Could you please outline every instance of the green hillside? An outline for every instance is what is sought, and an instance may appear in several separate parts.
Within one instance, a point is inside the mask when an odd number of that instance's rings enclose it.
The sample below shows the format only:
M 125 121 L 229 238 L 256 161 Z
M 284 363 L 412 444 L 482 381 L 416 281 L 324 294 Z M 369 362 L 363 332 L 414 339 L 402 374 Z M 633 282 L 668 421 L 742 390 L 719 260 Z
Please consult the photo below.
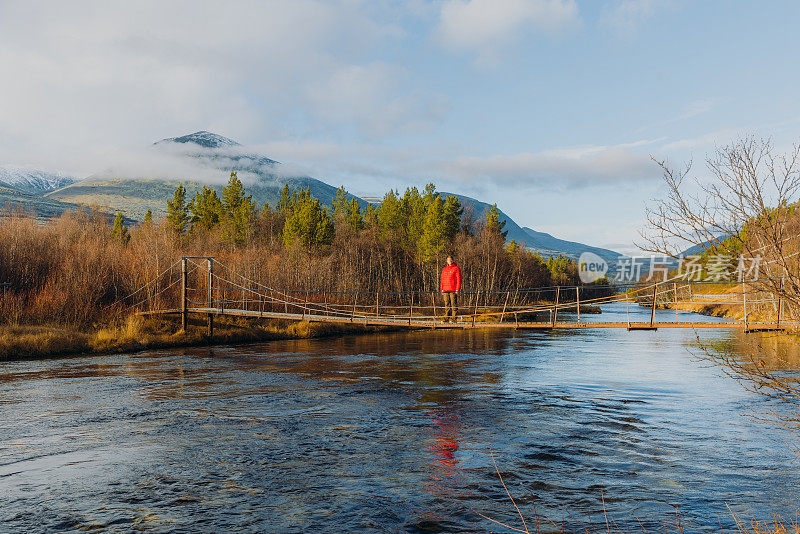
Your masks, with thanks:
M 45 220 L 57 217 L 67 211 L 86 208 L 52 198 L 46 198 L 0 185 L 0 209 L 7 212 L 21 209 L 26 214 L 34 217 L 39 220 Z
M 231 171 L 237 171 L 258 208 L 267 203 L 275 206 L 285 185 L 297 190 L 306 188 L 325 205 L 330 205 L 336 196 L 337 188 L 311 177 L 283 175 L 280 163 L 260 154 L 250 152 L 233 140 L 205 131 L 167 139 L 157 142 L 149 149 L 175 154 L 176 147 L 181 150 L 179 157 L 197 167 L 198 173 L 218 175 L 211 186 L 220 194 Z M 164 179 L 138 176 L 121 176 L 105 172 L 90 177 L 47 194 L 47 199 L 87 206 L 99 206 L 110 212 L 122 211 L 125 216 L 140 221 L 149 208 L 156 217 L 165 216 L 168 202 L 181 182 L 184 186 L 190 199 L 204 184 L 192 180 Z M 367 203 L 358 198 L 363 208 Z
M 141 221 L 149 208 L 156 218 L 166 215 L 167 201 L 171 199 L 177 186 L 182 183 L 187 190 L 187 197 L 191 198 L 204 184 L 190 181 L 150 179 L 144 178 L 87 178 L 87 179 L 47 194 L 45 199 L 59 204 L 66 203 L 88 206 L 98 206 L 109 212 L 122 211 L 127 218 Z M 266 202 L 275 207 L 279 199 L 282 188 L 287 184 L 293 189 L 310 188 L 312 194 L 324 204 L 329 206 L 336 195 L 337 188 L 310 178 L 277 178 L 271 181 L 260 180 L 253 184 L 246 184 L 247 193 L 252 195 L 256 206 L 263 206 Z M 220 194 L 225 184 L 220 183 L 210 186 Z M 227 177 L 222 171 L 220 176 Z

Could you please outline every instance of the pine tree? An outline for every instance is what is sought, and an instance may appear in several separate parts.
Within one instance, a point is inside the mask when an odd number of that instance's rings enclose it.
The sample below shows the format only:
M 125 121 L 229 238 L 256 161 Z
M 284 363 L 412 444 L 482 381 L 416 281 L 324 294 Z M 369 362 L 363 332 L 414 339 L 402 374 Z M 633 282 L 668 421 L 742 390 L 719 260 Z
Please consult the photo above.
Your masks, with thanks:
M 251 196 L 246 195 L 242 182 L 238 178 L 236 171 L 232 171 L 227 186 L 223 188 L 221 205 L 223 213 L 221 218 L 223 223 L 224 236 L 228 241 L 237 246 L 244 246 L 252 233 L 252 226 L 255 215 L 255 207 Z
M 378 212 L 372 204 L 368 204 L 364 214 L 364 218 L 365 224 L 371 227 L 378 227 Z
M 285 184 L 281 192 L 280 198 L 276 208 L 279 213 L 283 213 L 285 215 L 292 211 L 293 207 L 292 197 L 293 195 L 293 191 L 289 189 L 288 184 Z
M 113 239 L 117 241 L 123 245 L 127 245 L 127 244 L 130 239 L 130 235 L 126 226 L 124 222 L 124 218 L 121 212 L 122 211 L 118 211 L 114 220 L 113 226 L 111 234 Z
M 445 202 L 443 217 L 444 236 L 447 242 L 450 243 L 454 240 L 461 226 L 461 219 L 463 212 L 463 208 L 458 198 L 449 194 Z
M 225 235 L 228 240 L 237 246 L 242 246 L 246 245 L 252 234 L 252 230 L 253 222 L 256 216 L 255 208 L 251 199 L 247 197 L 242 202 L 226 220 L 226 228 Z
M 317 199 L 311 197 L 309 191 L 304 190 L 298 195 L 293 195 L 293 208 L 291 214 L 287 217 L 283 233 L 286 246 L 299 244 L 306 248 L 319 250 L 326 249 L 333 241 L 335 231 L 333 222 L 326 210 L 322 207 Z
M 235 211 L 247 200 L 252 200 L 252 196 L 246 196 L 242 182 L 238 178 L 236 171 L 231 171 L 228 185 L 222 189 L 222 205 L 226 214 L 232 216 Z
M 189 220 L 188 213 L 188 208 L 186 202 L 186 190 L 181 183 L 176 190 L 172 201 L 168 201 L 168 208 L 167 221 L 175 233 L 180 234 L 184 233 Z
M 349 211 L 349 204 L 348 195 L 344 186 L 340 186 L 337 190 L 336 197 L 332 204 L 333 217 L 338 221 L 344 220 L 347 216 Z
M 208 230 L 214 228 L 220 221 L 223 210 L 222 204 L 217 195 L 216 191 L 204 185 L 202 190 L 197 192 L 195 196 L 189 204 L 189 209 L 192 214 L 191 221 L 193 226 L 198 225 Z
M 436 187 L 434 183 L 429 183 L 425 186 L 423 198 L 428 202 L 431 202 L 438 194 L 436 191 Z
M 349 227 L 354 230 L 360 230 L 364 228 L 365 224 L 364 219 L 361 214 L 360 207 L 357 200 L 354 197 L 350 202 L 348 208 L 346 217 L 346 221 Z
M 365 225 L 357 199 L 348 194 L 344 186 L 340 186 L 337 190 L 336 197 L 332 203 L 332 215 L 334 220 L 338 222 L 346 225 L 353 230 L 358 230 L 363 229 Z
M 445 212 L 445 201 L 437 194 L 432 197 L 429 205 L 422 230 L 422 235 L 419 242 L 418 252 L 423 261 L 427 261 L 441 252 L 446 243 L 446 231 L 444 214 Z
M 378 222 L 379 226 L 384 233 L 397 237 L 399 236 L 405 225 L 405 220 L 402 204 L 395 191 L 391 190 L 385 194 L 380 206 L 377 208 Z
M 414 250 L 422 237 L 425 220 L 430 200 L 422 197 L 416 187 L 407 188 L 403 198 L 403 208 L 406 225 L 406 238 L 405 245 L 407 250 Z
M 153 215 L 151 209 L 148 209 L 145 215 L 144 219 L 143 224 L 148 225 L 152 224 Z
M 492 208 L 486 213 L 486 228 L 491 234 L 500 236 L 504 241 L 509 231 L 503 231 L 507 221 L 500 221 L 500 214 L 496 204 L 493 204 Z

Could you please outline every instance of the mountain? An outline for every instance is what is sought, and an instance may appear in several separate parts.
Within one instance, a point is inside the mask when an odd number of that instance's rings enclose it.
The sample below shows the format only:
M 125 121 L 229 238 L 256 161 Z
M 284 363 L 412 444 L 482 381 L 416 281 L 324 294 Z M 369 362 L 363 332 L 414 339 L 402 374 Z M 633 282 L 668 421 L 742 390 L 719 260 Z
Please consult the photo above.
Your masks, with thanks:
M 41 195 L 46 193 L 74 183 L 76 180 L 71 177 L 63 175 L 24 167 L 4 166 L 0 168 L 0 185 L 26 193 L 34 195 Z
M 705 241 L 705 242 L 691 246 L 684 250 L 677 255 L 685 257 L 696 255 L 701 255 L 708 249 L 712 247 L 717 244 L 717 242 L 723 243 L 732 236 L 729 234 L 724 234 L 713 240 Z
M 265 204 L 276 205 L 284 186 L 294 189 L 307 188 L 322 204 L 330 206 L 337 193 L 337 188 L 309 176 L 293 173 L 279 162 L 245 147 L 232 139 L 207 131 L 198 132 L 157 141 L 147 148 L 148 170 L 132 171 L 104 170 L 78 182 L 64 176 L 30 171 L 7 173 L 13 180 L 9 187 L 0 189 L 0 203 L 10 202 L 19 204 L 43 218 L 57 215 L 68 209 L 85 209 L 90 205 L 111 214 L 119 210 L 128 218 L 141 221 L 149 208 L 157 218 L 166 216 L 167 204 L 178 185 L 183 184 L 189 198 L 208 184 L 220 194 L 232 170 L 236 171 L 257 206 Z M 613 251 L 559 239 L 548 234 L 522 227 L 500 210 L 500 218 L 506 221 L 507 239 L 515 241 L 546 256 L 562 254 L 576 260 L 583 251 L 590 251 L 613 263 L 621 255 Z M 465 209 L 465 215 L 476 221 L 483 219 L 491 208 L 490 204 L 460 194 L 442 193 L 458 197 Z M 366 209 L 366 200 L 352 196 Z
M 167 200 L 171 199 L 178 184 L 183 184 L 190 198 L 205 185 L 209 185 L 220 194 L 232 170 L 236 170 L 258 207 L 266 203 L 275 206 L 279 200 L 281 191 L 286 184 L 291 189 L 307 189 L 325 205 L 330 205 L 336 196 L 337 188 L 312 177 L 287 173 L 278 161 L 248 150 L 234 140 L 206 131 L 201 131 L 190 134 L 158 141 L 150 147 L 156 155 L 168 155 L 176 157 L 183 163 L 208 178 L 212 178 L 213 183 L 182 179 L 178 177 L 157 178 L 145 176 L 120 175 L 111 170 L 98 173 L 47 195 L 51 199 L 72 203 L 103 206 L 112 211 L 121 210 L 128 217 L 141 220 L 149 208 L 156 217 L 165 216 L 167 207 Z M 359 203 L 366 208 L 366 203 L 358 198 Z
M 576 260 L 584 252 L 593 252 L 611 264 L 615 263 L 621 254 L 611 250 L 559 239 L 549 234 L 541 232 L 525 227 L 521 227 L 510 217 L 498 209 L 500 220 L 505 220 L 506 224 L 503 230 L 508 232 L 506 239 L 514 241 L 545 256 L 551 256 L 560 254 Z M 464 209 L 464 214 L 476 221 L 483 220 L 492 207 L 490 204 L 459 194 L 442 192 L 443 196 L 453 195 L 459 199 Z
M 87 207 L 46 198 L 39 195 L 24 192 L 17 189 L 6 187 L 0 184 L 0 218 L 5 215 L 20 211 L 27 216 L 31 216 L 40 221 L 45 221 L 59 216 L 68 211 L 90 211 Z M 113 214 L 109 213 L 100 213 L 111 221 L 113 218 Z
M 154 143 L 154 145 L 169 143 L 178 143 L 182 144 L 191 143 L 206 148 L 217 148 L 241 146 L 237 141 L 204 130 L 178 137 L 168 138 Z
M 529 246 L 544 254 L 550 255 L 555 253 L 562 254 L 571 258 L 576 259 L 584 252 L 591 252 L 601 257 L 611 264 L 616 262 L 623 255 L 615 251 L 607 249 L 591 246 L 581 243 L 564 240 L 555 237 L 547 233 L 536 231 L 528 227 L 523 227 L 523 231 L 529 236 L 529 240 L 525 242 Z
M 14 212 L 18 210 L 39 220 L 45 220 L 59 216 L 66 211 L 76 209 L 86 209 L 53 199 L 46 199 L 42 195 L 73 183 L 75 179 L 64 175 L 25 167 L 11 166 L 1 166 L 0 171 L 0 211 L 4 213 Z

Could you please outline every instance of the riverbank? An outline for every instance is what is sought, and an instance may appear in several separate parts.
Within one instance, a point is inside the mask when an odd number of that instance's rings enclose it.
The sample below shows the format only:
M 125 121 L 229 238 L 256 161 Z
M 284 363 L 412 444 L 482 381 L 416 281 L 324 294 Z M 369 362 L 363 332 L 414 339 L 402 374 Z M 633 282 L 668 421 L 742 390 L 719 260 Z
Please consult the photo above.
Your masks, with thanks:
M 475 317 L 475 322 L 496 322 L 501 320 L 506 322 L 521 321 L 544 321 L 552 319 L 552 308 L 547 308 L 555 306 L 555 302 L 547 301 L 542 301 L 531 305 L 522 310 L 509 310 L 503 311 L 502 307 L 483 309 Z M 580 314 L 589 315 L 593 315 L 602 314 L 602 309 L 598 306 L 580 304 Z M 561 304 L 558 310 L 558 314 L 570 314 L 575 315 L 578 311 L 577 304 L 565 305 Z M 538 311 L 529 311 L 534 308 Z M 469 315 L 467 321 L 473 316 Z
M 213 340 L 208 338 L 205 318 L 191 318 L 186 331 L 181 330 L 178 317 L 143 318 L 131 315 L 122 325 L 97 328 L 88 332 L 61 326 L 41 325 L 0 326 L 0 362 L 38 359 L 85 354 L 92 355 L 141 351 L 139 350 L 185 347 L 213 344 L 230 344 L 259 342 L 290 339 L 303 339 L 390 331 L 398 328 L 352 324 L 313 323 L 307 321 L 263 320 L 254 321 L 248 318 L 220 316 L 216 319 Z
M 60 325 L 12 325 L 0 326 L 0 362 L 37 359 L 84 354 L 89 355 L 130 352 L 149 349 L 172 348 L 219 344 L 249 343 L 290 339 L 305 339 L 402 330 L 404 326 L 370 326 L 353 323 L 332 323 L 239 317 L 222 315 L 216 317 L 213 340 L 208 338 L 206 316 L 190 316 L 187 331 L 181 329 L 179 315 L 151 317 L 130 316 L 122 324 L 114 326 L 101 326 L 87 331 Z M 475 322 L 495 322 L 500 319 L 501 309 L 491 309 L 475 317 Z M 517 312 L 517 320 L 540 320 L 548 312 L 524 312 Z M 581 313 L 600 314 L 602 309 L 594 306 L 581 306 Z M 514 312 L 505 312 L 504 321 L 513 321 Z M 575 313 L 575 306 L 560 310 L 564 313 Z
M 745 321 L 745 309 L 741 301 L 741 288 L 737 283 L 736 285 L 694 288 L 692 295 L 692 302 L 680 302 L 676 305 L 671 303 L 659 305 L 659 309 L 669 309 L 696 313 L 703 315 L 728 319 L 741 322 Z M 747 320 L 753 323 L 768 323 L 777 321 L 777 304 L 760 302 L 762 303 L 748 303 L 747 310 Z M 752 294 L 748 299 L 758 300 Z

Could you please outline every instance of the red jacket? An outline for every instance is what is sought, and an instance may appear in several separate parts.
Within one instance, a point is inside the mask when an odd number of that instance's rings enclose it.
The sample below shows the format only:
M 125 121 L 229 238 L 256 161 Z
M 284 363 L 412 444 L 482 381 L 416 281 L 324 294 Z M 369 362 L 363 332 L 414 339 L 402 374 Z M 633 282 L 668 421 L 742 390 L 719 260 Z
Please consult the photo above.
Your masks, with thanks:
M 441 274 L 441 278 L 440 291 L 444 292 L 449 291 L 459 291 L 460 289 L 462 280 L 460 268 L 454 263 L 444 267 Z

